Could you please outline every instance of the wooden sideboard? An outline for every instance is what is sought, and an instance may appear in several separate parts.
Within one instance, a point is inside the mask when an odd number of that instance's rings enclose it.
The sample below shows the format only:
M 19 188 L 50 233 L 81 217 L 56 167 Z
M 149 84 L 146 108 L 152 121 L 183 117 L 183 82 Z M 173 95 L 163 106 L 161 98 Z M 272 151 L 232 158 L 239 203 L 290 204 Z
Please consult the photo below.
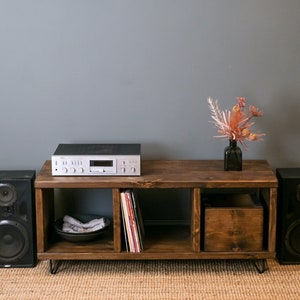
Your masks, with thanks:
M 144 260 L 163 259 L 244 259 L 263 260 L 275 257 L 277 194 L 278 181 L 273 171 L 266 160 L 243 160 L 243 171 L 223 171 L 223 161 L 219 160 L 143 160 L 141 164 L 142 168 L 142 176 L 132 177 L 115 176 L 67 177 L 54 177 L 51 173 L 51 161 L 46 161 L 38 175 L 35 181 L 36 204 L 37 242 L 37 255 L 39 260 L 57 261 L 62 260 L 82 260 L 86 259 L 101 260 L 121 260 L 140 259 Z M 262 203 L 264 208 L 262 238 L 263 244 L 262 248 L 254 251 L 237 249 L 220 251 L 205 251 L 203 246 L 204 242 L 204 222 L 203 195 L 212 191 L 228 191 L 242 193 L 254 192 Z M 122 241 L 123 230 L 120 203 L 120 192 L 125 189 L 147 190 L 150 194 L 152 189 L 187 189 L 190 196 L 185 201 L 190 201 L 191 215 L 189 225 L 182 225 L 145 227 L 144 250 L 140 253 L 133 253 L 127 252 Z M 111 189 L 113 210 L 110 230 L 97 240 L 84 243 L 73 243 L 56 238 L 53 234 L 53 226 L 55 215 L 55 189 L 76 189 Z

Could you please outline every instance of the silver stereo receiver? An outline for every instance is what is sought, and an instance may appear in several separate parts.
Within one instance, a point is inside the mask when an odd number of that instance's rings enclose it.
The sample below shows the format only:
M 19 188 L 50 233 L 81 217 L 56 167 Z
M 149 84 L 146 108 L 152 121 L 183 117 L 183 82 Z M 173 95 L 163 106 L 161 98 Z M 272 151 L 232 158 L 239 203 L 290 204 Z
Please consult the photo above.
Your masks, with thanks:
M 55 176 L 141 176 L 141 148 L 140 144 L 59 144 L 55 152 L 51 157 L 52 167 L 52 175 Z

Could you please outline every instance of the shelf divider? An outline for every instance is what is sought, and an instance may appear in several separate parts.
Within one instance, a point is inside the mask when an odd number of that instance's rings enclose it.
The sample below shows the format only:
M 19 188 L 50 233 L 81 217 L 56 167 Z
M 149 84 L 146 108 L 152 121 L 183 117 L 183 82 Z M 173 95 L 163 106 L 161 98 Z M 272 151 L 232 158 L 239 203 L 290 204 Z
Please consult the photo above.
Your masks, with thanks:
M 121 235 L 121 230 L 122 226 L 121 221 L 121 217 L 120 198 L 120 189 L 116 188 L 114 188 L 113 190 L 112 188 L 113 206 L 113 232 L 114 248 L 115 252 L 121 252 L 122 248 Z
M 201 192 L 200 188 L 193 188 L 191 192 L 192 201 L 191 222 L 191 238 L 192 248 L 194 252 L 200 252 L 200 240 L 201 224 L 200 219 L 201 221 Z

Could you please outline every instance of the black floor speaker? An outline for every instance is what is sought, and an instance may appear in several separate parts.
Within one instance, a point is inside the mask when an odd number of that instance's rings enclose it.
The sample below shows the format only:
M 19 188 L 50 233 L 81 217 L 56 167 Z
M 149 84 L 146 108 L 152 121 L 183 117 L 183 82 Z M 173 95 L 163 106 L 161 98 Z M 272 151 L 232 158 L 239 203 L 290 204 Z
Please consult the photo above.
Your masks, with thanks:
M 36 263 L 36 247 L 35 212 L 34 189 L 35 171 L 31 170 L 22 170 L 18 171 L 0 171 L 0 267 L 33 267 Z
M 276 250 L 279 263 L 284 264 L 300 264 L 300 168 L 278 168 L 276 171 L 279 185 L 278 190 L 277 229 L 277 235 Z

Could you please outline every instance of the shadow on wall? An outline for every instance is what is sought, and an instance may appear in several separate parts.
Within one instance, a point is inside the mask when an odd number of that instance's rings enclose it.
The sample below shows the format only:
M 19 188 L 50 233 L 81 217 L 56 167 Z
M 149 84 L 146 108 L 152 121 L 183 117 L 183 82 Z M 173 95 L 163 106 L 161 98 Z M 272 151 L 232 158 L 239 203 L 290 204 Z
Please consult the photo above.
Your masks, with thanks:
M 262 119 L 264 123 L 261 128 L 265 128 L 266 137 L 264 142 L 265 150 L 269 161 L 273 168 L 282 167 L 300 167 L 300 151 L 299 153 L 300 145 L 300 99 L 290 98 L 285 96 L 281 98 L 275 99 L 272 104 L 272 115 L 268 115 L 267 111 Z

